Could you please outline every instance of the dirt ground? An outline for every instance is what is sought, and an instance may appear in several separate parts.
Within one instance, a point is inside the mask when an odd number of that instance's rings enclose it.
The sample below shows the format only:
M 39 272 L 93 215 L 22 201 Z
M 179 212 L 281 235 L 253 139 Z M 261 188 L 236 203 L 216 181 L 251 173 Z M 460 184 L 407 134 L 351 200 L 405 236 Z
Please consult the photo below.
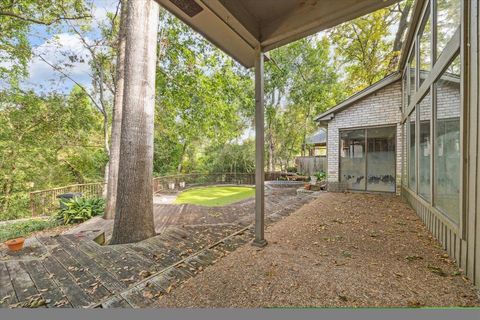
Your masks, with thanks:
M 385 307 L 401 306 L 412 307 L 435 306 L 480 306 L 479 294 L 468 279 L 464 277 L 454 263 L 427 230 L 409 206 L 397 197 L 367 194 L 340 194 L 326 193 L 266 230 L 266 235 L 269 245 L 261 250 L 246 244 L 160 299 L 159 306 L 170 307 Z

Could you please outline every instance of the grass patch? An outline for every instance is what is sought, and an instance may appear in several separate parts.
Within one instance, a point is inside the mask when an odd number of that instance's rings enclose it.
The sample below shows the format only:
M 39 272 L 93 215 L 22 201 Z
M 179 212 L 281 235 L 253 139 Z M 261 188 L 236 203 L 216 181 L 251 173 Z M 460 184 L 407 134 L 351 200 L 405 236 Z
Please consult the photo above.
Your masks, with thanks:
M 12 223 L 4 225 L 0 227 L 0 243 L 10 239 L 20 237 L 28 237 L 31 233 L 58 226 L 58 223 L 50 219 L 46 220 L 42 219 L 34 219 L 30 220 Z
M 254 196 L 255 192 L 255 188 L 250 187 L 228 186 L 215 186 L 211 187 L 200 187 L 187 190 L 179 194 L 175 201 L 176 204 L 192 204 L 211 207 L 228 205 Z

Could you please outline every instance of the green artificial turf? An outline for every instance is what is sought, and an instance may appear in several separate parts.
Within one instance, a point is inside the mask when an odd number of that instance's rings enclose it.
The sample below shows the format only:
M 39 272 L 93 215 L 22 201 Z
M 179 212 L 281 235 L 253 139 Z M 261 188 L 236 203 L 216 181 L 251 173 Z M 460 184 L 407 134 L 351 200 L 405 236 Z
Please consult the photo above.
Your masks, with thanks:
M 175 201 L 176 204 L 192 204 L 211 207 L 218 206 L 222 206 L 234 203 L 254 196 L 255 192 L 255 188 L 249 187 L 227 186 L 214 186 L 210 187 L 200 187 L 187 190 L 179 194 Z

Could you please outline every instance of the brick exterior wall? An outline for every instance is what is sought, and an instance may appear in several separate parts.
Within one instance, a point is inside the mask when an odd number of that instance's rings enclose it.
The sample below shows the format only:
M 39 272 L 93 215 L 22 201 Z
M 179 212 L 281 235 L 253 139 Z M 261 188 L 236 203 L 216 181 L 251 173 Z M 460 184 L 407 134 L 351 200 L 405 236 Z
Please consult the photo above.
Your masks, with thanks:
M 334 118 L 327 123 L 327 153 L 328 169 L 327 173 L 329 182 L 339 182 L 339 130 L 353 128 L 357 128 L 396 124 L 396 190 L 399 195 L 401 188 L 402 148 L 402 132 L 400 124 L 401 119 L 402 89 L 400 80 L 383 88 L 372 94 L 365 97 L 343 110 L 335 114 Z

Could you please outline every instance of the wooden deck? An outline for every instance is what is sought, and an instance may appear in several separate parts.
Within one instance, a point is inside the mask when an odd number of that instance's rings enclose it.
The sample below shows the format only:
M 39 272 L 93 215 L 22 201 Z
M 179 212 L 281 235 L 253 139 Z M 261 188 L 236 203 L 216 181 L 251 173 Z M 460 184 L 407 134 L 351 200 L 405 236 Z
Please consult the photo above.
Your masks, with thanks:
M 0 252 L 0 307 L 72 307 L 76 308 L 99 307 L 105 308 L 116 307 L 136 307 L 155 306 L 155 299 L 161 295 L 167 294 L 182 282 L 200 272 L 218 259 L 251 240 L 253 236 L 251 221 L 253 217 L 253 204 L 249 201 L 235 205 L 218 208 L 204 208 L 192 206 L 161 205 L 157 208 L 155 216 L 157 236 L 138 243 L 122 245 L 101 246 L 82 234 L 67 234 L 54 237 L 29 238 L 25 248 L 20 254 Z M 268 194 L 266 202 L 267 223 L 272 223 L 291 213 L 311 199 L 310 197 L 299 197 L 291 193 Z M 108 232 L 108 224 L 104 226 Z

